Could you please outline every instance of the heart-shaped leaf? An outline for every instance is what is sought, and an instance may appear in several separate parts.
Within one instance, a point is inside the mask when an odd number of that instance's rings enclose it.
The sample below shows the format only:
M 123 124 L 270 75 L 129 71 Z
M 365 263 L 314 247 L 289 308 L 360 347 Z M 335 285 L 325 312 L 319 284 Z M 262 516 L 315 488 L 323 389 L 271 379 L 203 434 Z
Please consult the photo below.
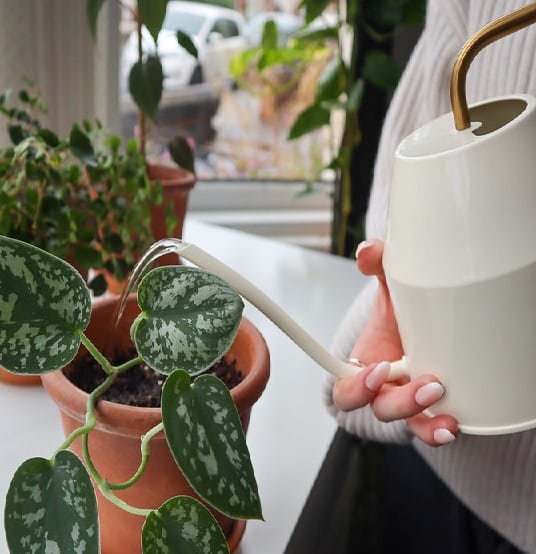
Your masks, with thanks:
M 0 236 L 0 365 L 13 372 L 39 374 L 63 367 L 73 359 L 80 346 L 80 334 L 88 325 L 91 313 L 91 300 L 89 290 L 79 273 L 63 260 L 31 245 L 8 237 Z
M 212 375 L 201 375 L 191 385 L 189 375 L 183 371 L 176 371 L 167 378 L 162 393 L 162 417 L 167 440 L 175 460 L 192 487 L 203 499 L 223 513 L 235 518 L 263 518 L 257 486 L 242 426 L 234 403 L 227 387 L 221 380 Z
M 154 511 L 147 517 L 142 530 L 142 546 L 144 554 L 228 554 L 229 550 L 224 535 L 215 519 L 208 509 L 193 498 L 184 496 L 177 496 L 165 502 L 158 510 Z
M 132 67 L 129 76 L 129 91 L 134 101 L 140 110 L 148 117 L 153 120 L 156 118 L 159 104 L 162 96 L 163 86 L 163 69 L 159 57 L 155 55 L 149 55 L 145 61 L 138 61 Z
M 138 0 L 138 15 L 141 21 L 147 28 L 156 44 L 166 13 L 168 0 Z
M 53 461 L 40 458 L 35 458 L 25 461 L 16 472 L 12 480 L 6 497 L 5 516 L 5 525 L 7 542 L 11 552 L 15 553 L 30 552 L 83 552 L 89 554 L 99 553 L 99 538 L 97 504 L 93 486 L 85 467 L 75 454 L 67 450 L 58 452 Z
M 146 363 L 159 372 L 168 374 L 177 369 L 184 369 L 193 376 L 208 368 L 228 350 L 238 331 L 243 309 L 243 303 L 238 293 L 219 277 L 201 269 L 183 266 L 166 266 L 154 269 L 143 279 L 138 288 L 138 301 L 142 311 L 131 326 L 131 335 L 139 353 Z
M 78 158 L 86 164 L 92 167 L 96 167 L 98 163 L 93 146 L 89 137 L 80 127 L 79 125 L 75 124 L 72 128 L 70 133 L 69 142 L 72 153 Z
M 177 165 L 195 174 L 195 161 L 192 149 L 187 139 L 182 136 L 174 136 L 168 143 L 168 149 L 171 156 Z

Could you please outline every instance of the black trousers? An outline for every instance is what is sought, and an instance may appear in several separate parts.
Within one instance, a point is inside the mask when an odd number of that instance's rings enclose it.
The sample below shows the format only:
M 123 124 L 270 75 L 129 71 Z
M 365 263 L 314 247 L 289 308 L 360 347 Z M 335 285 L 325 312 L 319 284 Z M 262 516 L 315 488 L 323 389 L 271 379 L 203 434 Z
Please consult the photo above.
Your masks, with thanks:
M 428 466 L 412 446 L 384 445 L 361 441 L 339 429 L 284 554 L 517 554 L 521 552 L 483 522 L 457 499 Z

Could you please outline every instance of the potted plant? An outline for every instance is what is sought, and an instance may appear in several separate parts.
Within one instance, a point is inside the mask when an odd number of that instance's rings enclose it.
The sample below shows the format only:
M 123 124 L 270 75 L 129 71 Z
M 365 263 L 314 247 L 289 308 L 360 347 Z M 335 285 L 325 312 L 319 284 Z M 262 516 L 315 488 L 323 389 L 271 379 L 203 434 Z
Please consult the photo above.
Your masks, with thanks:
M 47 110 L 38 94 L 32 87 L 18 91 L 18 103 L 11 102 L 12 94 L 8 91 L 0 96 L 0 111 L 6 118 L 8 131 L 12 144 L 0 151 L 0 234 L 29 242 L 73 263 L 86 277 L 89 269 L 105 269 L 116 280 L 125 280 L 140 255 L 153 241 L 150 209 L 162 203 L 162 185 L 151 186 L 146 170 L 144 160 L 137 150 L 135 140 L 129 142 L 124 153 L 120 151 L 120 138 L 107 132 L 99 123 L 91 124 L 87 121 L 73 125 L 68 138 L 60 138 L 53 131 L 42 126 L 39 118 Z M 88 284 L 97 297 L 106 290 L 106 282 L 101 274 Z
M 243 301 L 227 283 L 204 270 L 182 266 L 156 267 L 145 276 L 138 288 L 139 314 L 132 297 L 127 305 L 128 319 L 133 321 L 130 331 L 119 335 L 124 343 L 130 334 L 136 352 L 132 358 L 113 365 L 96 346 L 97 334 L 109 335 L 101 322 L 88 328 L 92 310 L 90 294 L 81 276 L 66 262 L 38 248 L 12 238 L 0 237 L 0 287 L 2 294 L 0 317 L 0 363 L 12 371 L 45 374 L 47 387 L 64 410 L 63 420 L 68 437 L 50 459 L 32 458 L 21 465 L 11 482 L 6 501 L 5 523 L 8 545 L 13 552 L 45 550 L 99 552 L 99 525 L 112 524 L 111 534 L 127 536 L 115 516 L 117 507 L 145 520 L 138 545 L 145 552 L 228 552 L 226 538 L 206 504 L 233 518 L 262 518 L 256 484 L 239 414 L 227 387 L 217 376 L 201 374 L 226 352 L 246 343 L 246 357 L 254 357 L 248 335 L 259 333 L 242 322 Z M 102 453 L 110 449 L 108 442 L 103 443 L 113 420 L 118 418 L 121 428 L 119 448 L 115 453 L 115 465 L 132 450 L 126 438 L 135 426 L 138 415 L 121 416 L 122 408 L 100 399 L 115 381 L 143 362 L 165 377 L 160 410 L 150 412 L 153 419 L 137 446 L 139 461 L 130 461 L 134 472 L 114 482 L 100 467 Z M 153 442 L 156 451 L 169 448 L 171 455 L 200 500 L 189 493 L 177 495 L 169 464 L 157 473 L 167 478 L 170 497 L 157 506 L 130 505 L 128 491 L 139 484 L 146 492 L 155 485 L 142 482 L 151 464 Z M 69 402 L 58 393 L 54 383 L 66 380 L 58 369 L 70 364 L 82 345 L 105 373 L 103 382 L 87 395 L 78 390 L 76 403 L 85 405 L 85 416 L 77 415 Z M 115 306 L 108 300 L 95 303 L 95 307 L 108 303 L 107 320 Z M 94 486 L 107 501 L 96 501 Z M 259 385 L 265 387 L 267 367 Z M 134 552 L 129 547 L 121 546 L 121 551 Z M 247 424 L 247 411 L 241 415 Z
M 51 130 L 42 126 L 40 118 L 47 108 L 30 83 L 28 88 L 18 91 L 18 102 L 12 102 L 12 95 L 9 90 L 0 96 L 0 112 L 6 119 L 11 144 L 0 150 L 0 233 L 28 242 L 70 261 L 87 279 L 89 268 L 100 270 L 88 284 L 96 297 L 106 291 L 109 280 L 123 281 L 131 270 L 140 252 L 144 252 L 153 241 L 153 230 L 151 226 L 151 209 L 157 209 L 162 200 L 162 188 L 160 184 L 152 186 L 147 175 L 144 159 L 138 152 L 134 140 L 129 143 L 124 153 L 120 153 L 120 138 L 110 134 L 98 123 L 92 125 L 87 121 L 80 125 L 74 124 L 68 138 L 61 138 Z M 4 382 L 20 384 L 40 383 L 39 376 L 23 377 L 4 372 L 0 367 L 0 379 Z M 157 224 L 172 226 L 175 221 L 162 215 Z M 110 278 L 105 280 L 104 271 Z
M 159 239 L 168 236 L 181 237 L 184 217 L 190 191 L 195 184 L 195 167 L 192 149 L 186 137 L 176 135 L 168 144 L 168 149 L 173 165 L 151 160 L 148 156 L 147 147 L 150 124 L 156 120 L 163 92 L 164 78 L 161 61 L 158 52 L 158 37 L 165 17 L 168 0 L 138 0 L 131 10 L 131 14 L 136 26 L 138 50 L 138 58 L 130 70 L 128 84 L 128 89 L 133 100 L 138 109 L 138 144 L 140 153 L 147 159 L 147 170 L 151 179 L 163 182 L 164 205 L 156 209 L 154 215 L 155 227 L 155 237 Z M 87 0 L 86 9 L 91 33 L 96 39 L 97 19 L 105 0 Z M 176 35 L 180 45 L 188 51 L 192 56 L 197 57 L 197 49 L 190 37 L 179 30 Z M 164 214 L 175 217 L 175 225 L 171 233 L 165 231 L 158 223 Z M 149 49 L 143 50 L 146 43 L 145 36 L 149 36 L 153 43 Z

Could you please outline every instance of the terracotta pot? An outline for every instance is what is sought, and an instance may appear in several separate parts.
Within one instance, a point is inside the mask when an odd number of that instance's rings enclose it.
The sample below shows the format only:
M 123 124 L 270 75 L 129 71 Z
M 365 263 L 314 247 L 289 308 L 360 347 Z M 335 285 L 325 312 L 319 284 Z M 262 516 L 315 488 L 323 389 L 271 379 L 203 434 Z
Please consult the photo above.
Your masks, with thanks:
M 177 219 L 177 223 L 171 235 L 173 238 L 181 238 L 188 200 L 190 192 L 195 185 L 196 179 L 194 174 L 178 166 L 173 166 L 158 164 L 147 164 L 147 171 L 148 175 L 151 180 L 158 180 L 162 182 L 163 188 L 163 203 L 152 207 L 152 222 L 151 226 L 154 238 L 158 240 L 169 237 L 165 224 L 165 206 L 172 202 L 174 209 L 174 213 Z M 161 257 L 157 260 L 156 265 L 172 265 L 178 263 L 178 256 L 170 254 Z
M 12 385 L 36 385 L 41 384 L 41 375 L 22 375 L 11 373 L 0 366 L 0 383 L 4 383 Z
M 132 476 L 140 461 L 140 437 L 162 420 L 160 408 L 139 408 L 100 400 L 97 406 L 97 428 L 90 434 L 89 449 L 96 467 L 102 475 L 112 482 L 121 482 Z M 247 430 L 252 404 L 259 398 L 266 385 L 269 374 L 269 354 L 265 341 L 256 328 L 244 318 L 240 327 L 239 333 L 227 356 L 236 361 L 237 367 L 244 375 L 243 381 L 232 390 L 232 396 L 236 404 L 245 430 Z M 179 470 L 168 448 L 164 435 L 161 433 L 151 440 L 149 462 L 141 479 L 132 488 L 118 492 L 118 496 L 135 506 L 145 508 L 156 508 L 169 498 L 181 494 L 195 495 Z M 140 535 L 144 519 L 121 510 L 106 500 L 97 492 L 101 533 L 102 554 L 120 554 L 141 552 Z M 64 429 L 67 434 L 84 423 L 85 406 L 88 395 L 73 385 L 60 370 L 43 376 L 43 384 L 60 409 Z M 116 299 L 108 298 L 96 301 L 87 335 L 99 348 L 103 348 L 110 335 L 110 323 L 115 313 Z M 135 298 L 131 296 L 121 323 L 114 334 L 114 342 L 107 345 L 109 349 L 124 349 L 132 344 L 129 332 L 130 324 L 139 311 Z M 232 551 L 237 547 L 245 528 L 245 522 L 237 522 L 215 512 Z M 79 438 L 70 448 L 81 456 L 81 442 Z

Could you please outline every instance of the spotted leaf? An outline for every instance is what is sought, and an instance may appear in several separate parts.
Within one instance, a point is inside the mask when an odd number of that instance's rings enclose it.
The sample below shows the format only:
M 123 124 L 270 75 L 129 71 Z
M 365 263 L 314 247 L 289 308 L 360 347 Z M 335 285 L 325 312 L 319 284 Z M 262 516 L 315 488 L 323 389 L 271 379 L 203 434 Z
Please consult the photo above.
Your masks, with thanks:
M 96 496 L 89 476 L 82 463 L 74 453 L 65 450 L 59 452 L 52 461 L 41 458 L 33 458 L 23 463 L 16 472 L 10 485 L 6 499 L 5 514 L 5 525 L 7 542 L 11 553 L 47 552 L 62 554 L 97 554 L 99 550 L 99 534 Z
M 73 359 L 80 345 L 80 332 L 87 327 L 91 313 L 91 300 L 89 290 L 79 273 L 63 260 L 24 242 L 0 236 L 0 365 L 13 372 L 37 374 L 61 368 Z
M 144 554 L 228 554 L 229 550 L 223 533 L 214 517 L 207 508 L 193 498 L 184 496 L 177 496 L 165 502 L 158 510 L 151 512 L 145 521 L 142 532 L 142 545 Z
M 242 427 L 235 404 L 227 387 L 220 379 L 211 375 L 202 375 L 191 384 L 189 375 L 183 371 L 176 371 L 167 378 L 162 392 L 162 414 L 165 433 L 171 451 L 178 465 L 190 484 L 203 499 L 223 513 L 235 518 L 262 518 L 262 514 L 256 481 Z
M 143 279 L 138 288 L 138 299 L 142 312 L 135 320 L 131 329 L 131 335 L 141 357 L 152 367 L 159 372 L 168 374 L 177 369 L 183 369 L 194 375 L 208 368 L 228 350 L 238 331 L 243 309 L 242 299 L 225 281 L 206 271 L 196 268 L 181 266 L 167 266 L 154 269 Z

